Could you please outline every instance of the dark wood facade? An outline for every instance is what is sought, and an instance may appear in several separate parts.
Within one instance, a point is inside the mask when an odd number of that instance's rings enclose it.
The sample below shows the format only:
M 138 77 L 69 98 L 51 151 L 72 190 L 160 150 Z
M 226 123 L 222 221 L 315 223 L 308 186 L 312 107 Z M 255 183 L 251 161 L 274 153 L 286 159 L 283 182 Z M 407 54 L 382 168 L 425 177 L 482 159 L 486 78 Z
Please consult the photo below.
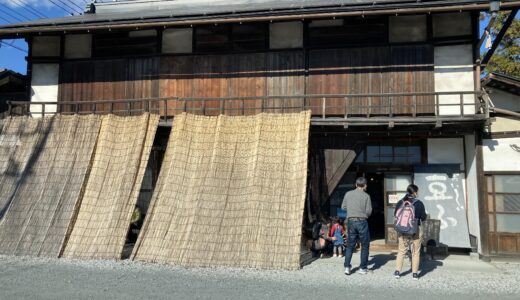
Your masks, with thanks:
M 59 101 L 106 100 L 179 97 L 186 98 L 207 98 L 285 96 L 317 94 L 368 94 L 434 92 L 433 49 L 432 45 L 411 45 L 407 46 L 393 46 L 316 50 L 302 50 L 256 53 L 200 55 L 162 56 L 143 58 L 111 59 L 100 59 L 84 61 L 64 61 L 61 66 Z M 433 96 L 417 96 L 417 100 L 408 96 L 401 97 L 369 99 L 365 97 L 351 99 L 353 108 L 344 106 L 344 99 L 329 100 L 327 114 L 335 115 L 372 113 L 388 114 L 391 106 L 395 114 L 411 113 L 416 100 L 418 113 L 434 113 Z M 227 110 L 236 108 L 237 114 L 253 114 L 258 112 L 254 108 L 285 107 L 287 112 L 295 111 L 305 105 L 313 107 L 313 114 L 321 114 L 320 100 L 300 99 L 274 99 L 243 102 L 239 100 L 230 100 L 222 104 L 218 101 L 169 102 L 168 106 L 185 105 L 191 109 L 196 108 L 208 115 L 217 115 L 223 104 Z M 106 111 L 106 106 L 97 108 Z M 116 105 L 115 109 L 125 109 Z

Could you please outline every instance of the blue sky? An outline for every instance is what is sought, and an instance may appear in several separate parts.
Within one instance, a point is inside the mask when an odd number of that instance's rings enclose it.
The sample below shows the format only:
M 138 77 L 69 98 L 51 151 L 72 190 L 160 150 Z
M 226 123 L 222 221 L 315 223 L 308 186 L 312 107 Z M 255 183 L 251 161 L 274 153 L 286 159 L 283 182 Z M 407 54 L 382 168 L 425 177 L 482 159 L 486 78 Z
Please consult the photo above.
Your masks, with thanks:
M 67 16 L 72 13 L 77 14 L 85 9 L 86 4 L 91 0 L 0 0 L 0 24 L 16 23 L 29 20 L 37 19 L 43 16 L 50 18 Z M 0 46 L 0 69 L 4 68 L 14 70 L 22 74 L 26 74 L 26 63 L 25 59 L 27 49 L 27 45 L 23 39 L 17 40 L 3 40 Z M 486 25 L 484 20 L 481 24 L 481 30 Z
M 0 0 L 0 24 L 17 23 L 24 21 L 38 19 L 44 16 L 50 18 L 61 17 L 71 15 L 74 9 L 76 15 L 79 11 L 83 11 L 88 1 L 86 0 Z M 27 45 L 22 38 L 17 40 L 3 40 L 0 46 L 0 69 L 4 68 L 14 70 L 22 74 L 26 74 L 26 64 L 25 57 L 27 53 L 22 51 L 27 51 Z M 4 44 L 5 42 L 15 47 L 12 47 Z

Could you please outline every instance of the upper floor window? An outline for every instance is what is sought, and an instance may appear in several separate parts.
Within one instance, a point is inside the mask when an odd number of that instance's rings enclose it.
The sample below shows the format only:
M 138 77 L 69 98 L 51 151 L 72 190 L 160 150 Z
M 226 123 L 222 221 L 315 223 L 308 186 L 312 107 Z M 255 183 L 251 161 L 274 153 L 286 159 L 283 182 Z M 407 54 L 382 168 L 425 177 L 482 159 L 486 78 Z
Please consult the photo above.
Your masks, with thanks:
M 267 24 L 259 23 L 253 24 L 226 24 L 218 25 L 202 26 L 195 28 L 195 52 L 212 52 L 235 51 L 246 51 L 265 50 L 268 46 L 268 28 Z
M 309 46 L 314 47 L 325 47 L 346 46 L 360 44 L 378 44 L 388 42 L 388 19 L 385 17 L 356 17 L 352 18 L 329 20 L 315 20 L 310 22 L 308 26 L 309 28 L 308 32 Z
M 143 55 L 154 54 L 158 52 L 158 35 L 156 30 L 140 30 L 138 31 L 122 32 L 102 34 L 96 34 L 93 38 L 93 48 L 94 56 L 99 57 L 126 56 L 124 55 Z

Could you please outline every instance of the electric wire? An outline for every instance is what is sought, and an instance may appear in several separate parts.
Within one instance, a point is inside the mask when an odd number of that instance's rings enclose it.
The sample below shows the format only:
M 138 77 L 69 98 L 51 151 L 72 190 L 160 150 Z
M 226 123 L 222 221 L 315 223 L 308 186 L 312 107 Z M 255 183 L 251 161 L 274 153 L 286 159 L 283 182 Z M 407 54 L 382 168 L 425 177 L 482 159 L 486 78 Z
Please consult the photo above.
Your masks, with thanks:
M 11 0 L 14 2 L 18 4 L 18 6 L 24 9 L 34 15 L 40 18 L 47 18 L 47 16 L 30 6 L 29 4 L 24 2 L 21 0 Z
M 27 20 L 30 20 L 31 18 L 26 16 L 23 14 L 10 7 L 9 6 L 4 4 L 0 4 L 3 7 L 14 14 L 18 16 Z
M 27 51 L 17 46 L 13 45 L 10 44 L 2 41 L 0 41 L 0 42 L 1 45 L 5 45 L 13 48 L 17 50 L 22 52 L 27 53 Z

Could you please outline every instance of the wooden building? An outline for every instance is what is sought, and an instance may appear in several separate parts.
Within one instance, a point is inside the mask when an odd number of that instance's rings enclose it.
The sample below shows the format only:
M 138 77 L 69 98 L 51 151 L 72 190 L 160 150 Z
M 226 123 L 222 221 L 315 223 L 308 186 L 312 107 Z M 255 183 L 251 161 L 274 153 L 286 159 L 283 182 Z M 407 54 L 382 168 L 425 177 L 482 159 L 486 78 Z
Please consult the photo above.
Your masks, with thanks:
M 4 114 L 8 109 L 7 101 L 28 101 L 28 91 L 27 77 L 25 76 L 10 70 L 0 69 L 0 115 Z
M 345 192 L 350 189 L 356 176 L 368 177 L 374 210 L 370 223 L 372 238 L 380 243 L 393 244 L 397 238 L 392 226 L 394 206 L 410 183 L 418 184 L 430 217 L 441 220 L 441 242 L 449 247 L 470 249 L 485 256 L 496 253 L 489 243 L 495 238 L 482 223 L 488 219 L 485 185 L 489 177 L 483 177 L 482 132 L 491 122 L 489 99 L 480 86 L 480 54 L 479 15 L 490 8 L 490 1 L 332 0 L 306 0 L 210 1 L 151 1 L 139 0 L 92 4 L 84 15 L 55 19 L 46 19 L 0 27 L 0 38 L 24 38 L 29 42 L 28 72 L 31 82 L 31 112 L 34 116 L 52 113 L 100 113 L 137 114 L 144 110 L 158 113 L 162 116 L 160 135 L 166 136 L 173 117 L 182 112 L 210 115 L 250 115 L 262 112 L 282 113 L 312 110 L 311 143 L 309 151 L 309 220 L 318 215 L 335 215 Z M 501 1 L 501 9 L 517 11 L 520 1 Z M 512 217 L 508 220 L 519 233 L 520 218 Z
M 483 201 L 481 209 L 484 215 L 481 226 L 484 234 L 482 238 L 488 240 L 484 243 L 488 248 L 483 250 L 492 255 L 518 255 L 520 251 L 520 192 L 519 188 L 520 176 L 520 79 L 501 74 L 491 73 L 483 81 L 483 86 L 488 92 L 493 105 L 493 121 L 488 129 L 482 134 L 483 154 L 483 175 L 487 184 L 486 191 L 487 201 Z

